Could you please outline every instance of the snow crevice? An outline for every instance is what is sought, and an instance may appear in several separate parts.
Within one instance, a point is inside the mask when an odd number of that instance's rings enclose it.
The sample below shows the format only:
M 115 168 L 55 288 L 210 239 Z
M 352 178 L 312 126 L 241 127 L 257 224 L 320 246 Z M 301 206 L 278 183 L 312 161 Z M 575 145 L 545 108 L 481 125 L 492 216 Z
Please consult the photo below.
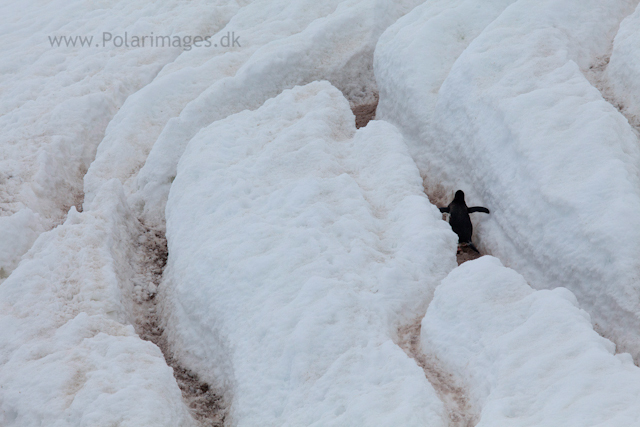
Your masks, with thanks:
M 454 375 L 446 370 L 435 355 L 426 355 L 422 350 L 420 342 L 421 323 L 424 316 L 420 316 L 414 323 L 399 328 L 397 345 L 422 368 L 427 379 L 434 388 L 440 399 L 444 404 L 450 427 L 472 427 L 477 424 L 479 411 L 471 404 L 464 386 L 458 381 Z
M 182 393 L 183 400 L 193 416 L 202 427 L 223 427 L 226 415 L 226 409 L 221 394 L 217 393 L 212 386 L 200 379 L 196 373 L 183 367 L 174 356 L 164 333 L 163 321 L 157 297 L 168 255 L 166 238 L 163 232 L 147 228 L 141 237 L 141 261 L 137 267 L 137 274 L 133 281 L 134 293 L 133 315 L 135 319 L 134 328 L 141 338 L 154 344 L 160 349 L 168 365 L 172 368 L 175 379 Z

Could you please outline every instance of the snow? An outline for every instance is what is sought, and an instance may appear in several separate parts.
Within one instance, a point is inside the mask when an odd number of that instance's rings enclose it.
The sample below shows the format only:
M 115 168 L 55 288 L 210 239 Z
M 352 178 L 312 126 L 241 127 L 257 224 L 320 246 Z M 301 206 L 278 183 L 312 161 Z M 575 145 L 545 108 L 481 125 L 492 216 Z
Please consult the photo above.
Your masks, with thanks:
M 353 105 L 373 101 L 376 88 L 372 66 L 374 48 L 380 34 L 399 17 L 418 4 L 418 0 L 388 0 L 372 2 L 367 0 L 328 1 L 302 0 L 293 3 L 287 0 L 254 1 L 237 10 L 228 23 L 213 36 L 214 41 L 229 32 L 237 33 L 243 46 L 229 51 L 216 49 L 184 52 L 139 93 L 131 97 L 112 121 L 85 180 L 85 195 L 89 201 L 101 183 L 112 178 L 119 178 L 131 194 L 130 203 L 140 213 L 144 222 L 157 228 L 164 228 L 164 209 L 171 182 L 176 174 L 176 165 L 188 142 L 201 129 L 216 121 L 246 109 L 253 110 L 285 89 L 323 79 L 329 80 L 344 93 Z
M 434 353 L 449 369 L 466 382 L 469 393 L 482 410 L 477 426 L 541 426 L 551 425 L 574 426 L 635 426 L 640 418 L 640 371 L 628 353 L 614 355 L 615 345 L 593 331 L 588 314 L 579 308 L 575 296 L 565 288 L 534 291 L 518 273 L 502 266 L 498 259 L 486 256 L 462 265 L 451 272 L 437 289 L 422 324 L 422 344 L 425 352 Z
M 618 345 L 619 349 L 640 357 L 640 342 L 635 331 L 640 327 L 640 296 L 637 285 L 640 263 L 636 254 L 640 252 L 640 194 L 638 138 L 627 121 L 585 78 L 584 73 L 607 54 L 620 21 L 633 10 L 633 2 L 622 1 L 604 5 L 596 1 L 519 1 L 507 6 L 507 2 L 490 2 L 486 14 L 477 14 L 483 25 L 468 17 L 476 10 L 460 11 L 459 3 L 451 3 L 452 11 L 440 11 L 442 5 L 427 3 L 406 15 L 382 35 L 376 50 L 374 67 L 381 96 L 376 117 L 394 123 L 404 135 L 432 197 L 448 202 L 456 189 L 463 189 L 471 203 L 488 207 L 492 215 L 476 218 L 475 238 L 478 247 L 496 256 L 523 275 L 534 288 L 566 287 L 574 292 L 582 307 L 591 314 L 595 327 Z M 474 39 L 466 47 L 453 36 L 459 33 Z
M 446 0 L 284 0 L 144 1 L 30 0 L 0 5 L 0 240 L 0 426 L 192 426 L 224 420 L 225 426 L 453 426 L 477 418 L 479 426 L 560 425 L 626 426 L 638 424 L 640 329 L 640 168 L 637 37 L 639 21 L 638 0 Z M 103 34 L 209 36 L 215 44 L 228 35 L 241 44 L 211 48 L 51 47 L 48 36 L 92 36 L 100 44 Z M 492 214 L 473 216 L 476 246 L 491 255 L 456 267 L 456 237 L 425 193 L 444 207 L 458 188 L 465 191 L 468 204 L 488 207 Z M 374 106 L 379 96 L 376 120 L 356 131 L 352 110 Z M 164 258 L 164 230 L 169 244 L 169 260 L 158 288 Z
M 246 111 L 213 123 L 192 139 L 181 159 L 167 206 L 167 235 L 170 251 L 163 294 L 169 337 L 179 358 L 208 381 L 218 384 L 231 399 L 230 425 L 444 425 L 442 405 L 420 368 L 393 341 L 399 327 L 422 315 L 437 283 L 455 266 L 456 238 L 423 193 L 419 174 L 397 130 L 384 122 L 373 122 L 357 132 L 348 103 L 339 91 L 324 81 L 285 91 L 255 111 Z
M 84 0 L 66 1 L 56 0 L 45 4 L 41 2 L 8 3 L 1 7 L 0 20 L 0 53 L 3 59 L 0 69 L 0 92 L 2 96 L 0 107 L 0 203 L 0 235 L 18 232 L 24 236 L 20 245 L 0 246 L 0 268 L 8 274 L 39 233 L 63 222 L 70 205 L 80 207 L 83 195 L 83 176 L 92 161 L 107 126 L 127 97 L 149 83 L 167 62 L 171 62 L 182 49 L 165 49 L 117 48 L 108 44 L 104 47 L 52 47 L 48 37 L 69 36 L 93 36 L 93 43 L 101 44 L 103 31 L 115 34 L 162 32 L 204 31 L 206 23 L 199 12 L 204 2 L 192 3 L 193 9 L 184 8 L 179 0 L 155 4 L 139 1 L 103 1 L 99 5 Z
M 613 50 L 605 73 L 609 88 L 625 114 L 634 126 L 640 125 L 640 87 L 638 76 L 640 72 L 640 60 L 636 53 L 640 47 L 640 41 L 636 35 L 640 26 L 640 8 L 636 8 L 635 12 L 623 20 L 613 42 Z
M 4 426 L 183 426 L 194 425 L 171 372 L 159 348 L 135 335 L 123 295 L 130 291 L 126 286 L 134 273 L 128 260 L 132 258 L 139 231 L 137 223 L 126 207 L 121 185 L 114 180 L 106 184 L 94 201 L 91 209 L 81 213 L 71 210 L 64 224 L 41 235 L 16 269 L 0 288 L 0 424 Z

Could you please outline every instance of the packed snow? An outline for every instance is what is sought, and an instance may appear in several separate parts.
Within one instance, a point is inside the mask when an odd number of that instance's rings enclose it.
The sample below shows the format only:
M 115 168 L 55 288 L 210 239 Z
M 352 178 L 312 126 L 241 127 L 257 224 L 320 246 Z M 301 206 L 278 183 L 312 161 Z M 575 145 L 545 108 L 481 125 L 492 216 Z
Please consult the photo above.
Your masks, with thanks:
M 86 0 L 57 0 L 48 2 L 7 2 L 0 10 L 0 54 L 3 60 L 0 70 L 0 129 L 0 234 L 11 233 L 18 236 L 0 241 L 0 280 L 8 275 L 41 232 L 61 223 L 71 206 L 81 207 L 83 197 L 83 176 L 94 159 L 97 148 L 104 136 L 105 128 L 128 97 L 153 81 L 164 65 L 172 61 L 183 51 L 179 48 L 154 49 L 118 48 L 109 43 L 102 47 L 103 31 L 113 34 L 160 33 L 206 32 L 210 24 L 199 12 L 206 7 L 199 1 L 186 8 L 180 1 L 154 2 L 105 0 L 98 5 Z M 91 46 L 76 47 L 54 44 L 51 37 L 93 37 Z
M 376 91 L 372 65 L 374 48 L 380 34 L 398 18 L 418 4 L 417 0 L 386 0 L 373 2 L 369 0 L 326 1 L 302 0 L 293 3 L 289 0 L 264 0 L 251 3 L 240 9 L 223 29 L 213 36 L 214 41 L 231 32 L 238 35 L 241 46 L 230 50 L 204 49 L 184 52 L 175 62 L 164 68 L 155 80 L 136 95 L 131 97 L 111 123 L 85 180 L 85 193 L 89 200 L 103 181 L 113 178 L 119 178 L 131 193 L 130 202 L 140 213 L 146 223 L 158 228 L 164 228 L 164 209 L 171 182 L 176 174 L 176 166 L 188 142 L 201 129 L 216 121 L 246 109 L 253 110 L 285 89 L 317 80 L 328 80 L 341 90 L 353 105 L 373 102 Z
M 593 331 L 589 315 L 579 308 L 575 296 L 565 288 L 534 291 L 518 273 L 503 266 L 496 258 L 487 256 L 466 263 L 451 272 L 437 289 L 422 324 L 422 345 L 425 352 L 434 354 L 441 362 L 466 383 L 468 392 L 476 407 L 482 408 L 477 426 L 607 426 L 636 426 L 640 420 L 640 371 L 628 353 L 614 355 L 615 345 Z
M 640 40 L 637 36 L 640 26 L 640 6 L 635 12 L 623 20 L 613 42 L 613 48 L 609 63 L 606 69 L 606 82 L 611 90 L 617 105 L 634 126 L 640 126 L 640 79 L 640 59 L 636 53 L 640 47 Z
M 125 203 L 121 185 L 114 180 L 107 183 L 86 212 L 78 213 L 72 208 L 64 224 L 41 235 L 16 269 L 0 288 L 0 425 L 8 427 L 43 426 L 187 426 L 194 425 L 170 369 L 156 346 L 139 338 L 134 331 L 123 293 L 131 291 L 126 287 L 134 273 L 129 263 L 140 231 Z
M 640 425 L 640 371 L 633 362 L 640 360 L 640 145 L 639 0 L 426 0 L 285 0 L 143 1 L 30 1 L 0 5 L 0 398 L 0 426 L 393 426 Z M 492 214 L 474 216 L 474 242 L 487 256 L 456 267 L 456 237 L 434 204 L 445 206 L 458 188 L 465 191 L 468 204 L 487 206 Z M 129 47 L 102 42 L 105 35 L 209 36 L 215 46 Z M 376 119 L 357 131 L 352 110 L 376 107 Z M 52 37 L 93 37 L 91 46 L 53 46 Z M 164 234 L 170 251 L 165 271 Z
M 511 4 L 478 34 L 476 21 L 470 26 L 468 16 L 461 16 L 454 1 L 448 6 L 455 11 L 441 11 L 439 3 L 424 3 L 384 32 L 376 49 L 375 70 L 381 96 L 377 117 L 396 124 L 407 141 L 423 175 L 427 189 L 435 196 L 449 196 L 460 187 L 473 202 L 489 208 L 493 214 L 479 219 L 474 240 L 483 248 L 520 272 L 536 288 L 569 287 L 583 306 L 590 314 L 598 330 L 617 343 L 621 349 L 640 357 L 640 292 L 637 284 L 640 272 L 640 184 L 639 176 L 640 154 L 638 139 L 630 124 L 586 79 L 583 72 L 607 53 L 621 19 L 633 11 L 632 2 L 620 1 L 605 5 L 598 1 L 519 1 Z M 464 42 L 456 42 L 456 33 L 474 40 L 455 58 Z M 508 2 L 489 2 L 497 11 Z M 421 40 L 407 46 L 408 39 Z M 453 47 L 452 54 L 443 45 Z
M 190 142 L 180 162 L 167 207 L 167 236 L 169 247 L 166 306 L 170 339 L 186 364 L 212 382 L 218 382 L 232 398 L 230 417 L 234 425 L 444 425 L 442 405 L 420 368 L 392 341 L 398 328 L 423 313 L 437 283 L 455 264 L 455 236 L 423 193 L 420 176 L 397 130 L 386 123 L 374 122 L 357 132 L 348 102 L 337 89 L 323 82 L 287 90 L 255 111 L 236 114 L 205 128 Z

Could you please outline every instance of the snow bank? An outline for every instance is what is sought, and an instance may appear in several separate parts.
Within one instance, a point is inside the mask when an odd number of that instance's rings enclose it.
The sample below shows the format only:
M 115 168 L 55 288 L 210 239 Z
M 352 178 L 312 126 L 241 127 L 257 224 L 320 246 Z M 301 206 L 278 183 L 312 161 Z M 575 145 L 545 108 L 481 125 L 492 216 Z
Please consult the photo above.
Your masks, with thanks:
M 235 11 L 232 18 L 212 39 L 216 40 L 229 33 L 237 35 L 242 47 L 184 52 L 171 66 L 166 67 L 150 85 L 127 102 L 108 129 L 85 181 L 86 198 L 90 200 L 95 190 L 104 181 L 114 177 L 120 179 L 132 195 L 129 203 L 142 213 L 145 223 L 160 228 L 164 227 L 164 209 L 171 182 L 176 174 L 176 166 L 189 140 L 201 129 L 216 121 L 246 109 L 254 110 L 285 89 L 319 80 L 328 80 L 341 90 L 354 105 L 373 101 L 376 88 L 372 67 L 374 47 L 380 34 L 393 22 L 420 2 L 420 0 L 385 0 L 373 2 L 367 0 L 295 1 L 255 1 Z
M 440 87 L 446 78 L 456 60 L 481 31 L 515 0 L 493 0 L 480 2 L 476 0 L 431 0 L 422 4 L 400 19 L 386 30 L 380 38 L 376 48 L 375 74 L 378 81 L 380 94 L 376 117 L 393 122 L 402 130 L 403 134 L 413 136 L 408 141 L 412 155 L 423 169 L 430 156 L 420 135 L 424 128 L 432 127 Z
M 30 2 L 10 3 L 0 6 L 0 54 L 3 59 L 0 69 L 0 92 L 2 96 L 0 107 L 0 216 L 18 218 L 0 220 L 0 237 L 16 232 L 29 237 L 13 245 L 10 255 L 0 248 L 0 268 L 8 273 L 27 250 L 37 234 L 62 222 L 70 206 L 81 206 L 83 195 L 83 176 L 93 159 L 108 123 L 128 96 L 149 83 L 165 64 L 171 61 L 182 51 L 178 48 L 118 48 L 109 43 L 102 45 L 103 32 L 110 32 L 114 37 L 134 34 L 198 32 L 207 27 L 204 2 L 191 2 L 187 8 L 178 0 L 150 4 L 144 1 L 107 1 L 101 2 L 56 0 L 49 2 Z M 62 36 L 72 38 L 77 45 L 68 47 L 60 40 Z M 81 47 L 77 37 L 86 37 L 86 45 Z M 18 232 L 14 228 L 18 224 L 24 227 Z
M 597 328 L 618 344 L 621 350 L 640 356 L 640 317 L 640 290 L 636 284 L 640 273 L 640 215 L 639 151 L 637 137 L 623 116 L 585 79 L 583 72 L 607 53 L 619 22 L 631 10 L 632 2 L 620 1 L 603 4 L 597 1 L 519 1 L 510 5 L 483 29 L 457 58 L 446 52 L 449 45 L 456 53 L 461 47 L 449 33 L 440 34 L 439 27 L 463 28 L 462 33 L 476 34 L 478 26 L 469 27 L 457 12 L 437 16 L 454 16 L 446 22 L 425 18 L 429 4 L 411 12 L 382 36 L 376 50 L 375 70 L 381 94 L 377 117 L 397 125 L 410 146 L 430 192 L 449 200 L 456 188 L 464 189 L 472 203 L 489 207 L 492 213 L 478 224 L 475 240 L 486 250 L 520 271 L 535 288 L 567 287 L 575 293 L 582 306 L 591 314 Z M 406 41 L 412 37 L 430 39 L 407 46 Z M 491 2 L 494 12 L 506 4 Z
M 339 91 L 324 81 L 285 91 L 255 111 L 238 113 L 203 129 L 190 143 L 180 162 L 167 205 L 167 233 L 169 253 L 163 296 L 169 340 L 182 361 L 206 380 L 222 387 L 231 402 L 230 417 L 232 425 L 368 425 L 445 425 L 443 407 L 420 367 L 392 342 L 399 326 L 410 323 L 423 313 L 436 285 L 455 265 L 456 238 L 422 192 L 420 176 L 397 130 L 384 122 L 373 122 L 356 132 L 350 106 Z
M 640 59 L 637 54 L 640 49 L 640 40 L 637 35 L 640 30 L 640 6 L 635 12 L 623 20 L 613 42 L 613 50 L 605 74 L 605 78 L 608 88 L 612 90 L 612 94 L 619 106 L 633 125 L 640 126 Z
M 64 224 L 41 235 L 14 272 L 0 287 L 0 425 L 8 427 L 51 426 L 186 426 L 194 425 L 170 369 L 156 346 L 139 338 L 130 325 L 126 309 L 122 302 L 133 272 L 130 264 L 139 230 L 135 220 L 128 211 L 120 184 L 114 181 L 106 184 L 89 211 L 82 213 L 71 210 Z
M 482 412 L 477 426 L 539 426 L 543 425 L 572 426 L 636 426 L 640 418 L 640 369 L 635 366 L 629 353 L 614 355 L 615 345 L 593 331 L 588 314 L 579 308 L 575 296 L 565 288 L 534 291 L 518 273 L 503 266 L 496 258 L 487 256 L 466 263 L 451 272 L 437 289 L 423 321 L 421 338 L 424 351 L 436 355 L 442 363 L 466 383 L 468 392 Z
M 44 231 L 38 214 L 34 213 L 31 209 L 25 208 L 9 216 L 0 216 L 0 235 L 2 236 L 0 240 L 0 282 L 8 276 L 18 264 L 22 255 L 28 251 L 40 233 Z

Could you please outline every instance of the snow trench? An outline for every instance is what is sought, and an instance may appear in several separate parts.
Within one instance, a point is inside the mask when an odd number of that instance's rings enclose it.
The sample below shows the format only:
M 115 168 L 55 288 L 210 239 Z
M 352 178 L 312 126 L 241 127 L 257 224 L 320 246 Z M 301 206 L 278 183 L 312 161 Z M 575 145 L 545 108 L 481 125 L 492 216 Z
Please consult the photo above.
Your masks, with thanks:
M 121 414 L 120 422 L 154 426 L 158 416 L 175 425 L 192 425 L 194 416 L 202 424 L 220 425 L 225 415 L 224 403 L 214 392 L 214 388 L 180 365 L 162 331 L 164 322 L 155 305 L 161 274 L 165 195 L 147 205 L 136 182 L 144 176 L 143 164 L 157 180 L 146 184 L 161 185 L 167 192 L 186 142 L 202 127 L 248 107 L 255 109 L 287 87 L 323 78 L 333 81 L 348 98 L 356 117 L 356 127 L 364 126 L 374 114 L 377 97 L 372 68 L 373 48 L 381 32 L 397 18 L 411 9 L 416 2 L 377 2 L 352 1 L 299 4 L 273 2 L 270 19 L 257 19 L 265 10 L 246 2 L 207 6 L 207 14 L 201 5 L 191 3 L 189 14 L 176 13 L 174 4 L 138 8 L 137 4 L 112 2 L 103 12 L 111 14 L 109 22 L 99 30 L 122 31 L 166 29 L 166 21 L 173 18 L 171 31 L 180 33 L 182 24 L 191 22 L 190 30 L 218 32 L 214 38 L 228 30 L 238 31 L 248 43 L 244 48 L 225 52 L 183 51 L 173 49 L 151 52 L 140 50 L 43 50 L 40 40 L 29 41 L 36 52 L 26 57 L 34 63 L 14 58 L 21 67 L 6 82 L 13 84 L 46 61 L 57 65 L 48 80 L 38 83 L 53 90 L 50 97 L 40 92 L 36 102 L 41 110 L 56 106 L 64 115 L 52 116 L 47 125 L 56 131 L 69 124 L 72 137 L 61 145 L 33 144 L 34 150 L 54 150 L 58 160 L 39 175 L 59 193 L 28 199 L 43 207 L 45 202 L 58 203 L 59 215 L 45 226 L 39 227 L 40 213 L 51 214 L 53 208 L 35 213 L 25 210 L 12 218 L 2 237 L 13 231 L 15 239 L 27 237 L 21 250 L 3 246 L 0 255 L 7 254 L 8 266 L 2 274 L 7 276 L 38 234 L 46 242 L 75 225 L 74 221 L 100 218 L 81 230 L 88 240 L 97 239 L 104 227 L 127 227 L 127 233 L 96 247 L 100 254 L 96 265 L 83 266 L 83 258 L 73 257 L 73 249 L 83 245 L 75 241 L 68 242 L 69 249 L 58 253 L 55 264 L 63 263 L 69 271 L 78 270 L 81 280 L 94 274 L 93 269 L 109 270 L 110 279 L 84 283 L 79 293 L 91 294 L 95 288 L 106 289 L 109 297 L 94 307 L 96 316 L 115 316 L 112 306 L 118 307 L 116 322 L 130 334 L 134 332 L 160 346 L 173 370 L 191 414 L 177 397 L 175 383 L 161 377 L 162 386 L 154 386 L 172 417 L 161 411 L 154 415 L 154 404 L 135 413 Z M 18 381 L 13 383 L 16 394 L 1 402 L 7 405 L 7 423 L 35 425 L 65 418 L 69 423 L 96 422 L 106 405 L 88 416 L 80 406 L 72 416 L 62 408 L 26 416 L 29 401 L 20 398 L 25 385 Z M 108 388 L 81 380 L 68 394 L 71 401 L 86 393 L 101 401 L 108 390 L 133 391 L 138 380 L 125 374 L 113 376 Z M 53 291 L 39 287 L 28 296 L 36 300 L 59 298 L 58 310 L 89 312 L 60 296 L 69 286 L 65 275 Z M 77 3 L 81 7 L 65 15 L 82 23 L 82 31 L 95 31 L 96 22 L 103 22 L 90 5 Z M 48 257 L 48 252 L 35 245 L 5 290 L 17 286 L 17 280 L 38 281 L 30 275 L 30 257 Z M 56 86 L 58 79 L 65 85 L 69 69 L 77 68 L 78 76 L 87 71 L 78 66 L 89 62 L 96 69 L 94 78 L 81 80 L 66 93 Z M 82 364 L 92 365 L 96 355 L 90 354 L 76 365 L 68 361 L 47 360 L 46 371 L 78 370 Z M 63 318 L 59 324 L 49 325 L 39 317 L 29 325 L 53 336 L 71 320 Z M 27 122 L 43 112 L 18 97 L 15 106 Z M 14 366 L 20 366 L 22 352 L 30 343 L 5 353 Z M 31 402 L 48 410 L 57 388 Z M 125 354 L 144 344 L 134 334 L 122 347 Z M 61 26 L 50 25 L 49 30 L 65 33 L 74 25 L 53 19 Z M 30 30 L 42 25 L 41 17 L 28 10 Z M 73 103 L 75 93 L 86 93 L 91 103 Z M 82 160 L 74 177 L 68 173 L 78 155 Z M 135 357 L 122 363 L 125 372 L 140 361 Z M 102 364 L 90 372 L 95 378 L 106 374 Z M 265 82 L 263 91 L 246 91 L 258 81 Z M 27 334 L 28 326 L 18 322 L 15 334 Z M 73 207 L 65 221 L 66 212 L 72 203 L 85 212 L 77 213 Z M 172 129 L 187 133 L 181 142 Z M 21 193 L 10 186 L 4 187 L 9 195 Z M 154 15 L 155 23 L 144 22 L 144 15 Z M 63 237 L 50 245 L 67 245 Z M 227 111 L 211 109 L 214 104 L 221 104 Z M 19 179 L 28 185 L 28 170 Z M 354 19 L 362 20 L 366 25 L 352 26 Z M 85 150 L 71 156 L 68 148 Z M 112 333 L 101 325 L 96 333 Z M 115 252 L 105 246 L 118 242 Z M 16 164 L 29 164 L 16 156 Z M 153 147 L 159 152 L 147 158 Z M 215 14 L 213 22 L 202 19 Z M 412 364 L 404 358 L 405 370 Z M 114 200 L 110 205 L 103 201 L 110 197 Z M 124 184 L 121 189 L 112 178 Z M 16 301 L 4 300 L 10 307 Z M 76 352 L 77 342 L 69 346 Z M 24 121 L 19 128 L 28 129 Z
M 638 22 L 637 1 L 600 2 L 568 0 L 303 1 L 257 0 L 158 4 L 110 1 L 101 9 L 84 1 L 0 7 L 6 62 L 1 65 L 0 88 L 8 101 L 1 106 L 0 233 L 0 362 L 0 425 L 5 426 L 300 426 L 634 425 L 638 419 L 638 369 L 627 352 L 639 356 L 637 293 L 640 191 L 638 135 L 593 85 L 635 125 L 635 31 Z M 46 49 L 32 33 L 44 25 L 47 31 L 161 31 L 240 35 L 241 46 L 224 50 L 116 50 Z M 465 189 L 469 204 L 487 205 L 493 214 L 474 218 L 476 243 L 525 277 L 489 256 L 455 267 L 456 238 L 434 205 L 446 205 L 457 188 Z M 463 250 L 456 257 L 459 265 L 475 257 Z M 606 212 L 612 209 L 628 221 L 624 224 Z
M 459 2 L 425 3 L 396 22 L 381 37 L 376 49 L 374 67 L 380 94 L 377 117 L 395 124 L 404 136 L 419 167 L 431 197 L 450 198 L 455 190 L 463 189 L 472 203 L 488 207 L 492 214 L 475 218 L 474 239 L 481 250 L 496 256 L 523 275 L 535 289 L 565 287 L 574 292 L 582 307 L 590 313 L 595 329 L 616 343 L 619 352 L 629 352 L 637 358 L 640 353 L 637 280 L 640 275 L 640 262 L 635 255 L 640 249 L 640 218 L 636 213 L 640 207 L 640 151 L 636 134 L 625 118 L 585 79 L 585 71 L 607 52 L 620 22 L 637 4 L 627 0 L 609 3 L 551 0 L 540 2 L 521 0 L 514 2 L 487 2 L 464 9 Z

